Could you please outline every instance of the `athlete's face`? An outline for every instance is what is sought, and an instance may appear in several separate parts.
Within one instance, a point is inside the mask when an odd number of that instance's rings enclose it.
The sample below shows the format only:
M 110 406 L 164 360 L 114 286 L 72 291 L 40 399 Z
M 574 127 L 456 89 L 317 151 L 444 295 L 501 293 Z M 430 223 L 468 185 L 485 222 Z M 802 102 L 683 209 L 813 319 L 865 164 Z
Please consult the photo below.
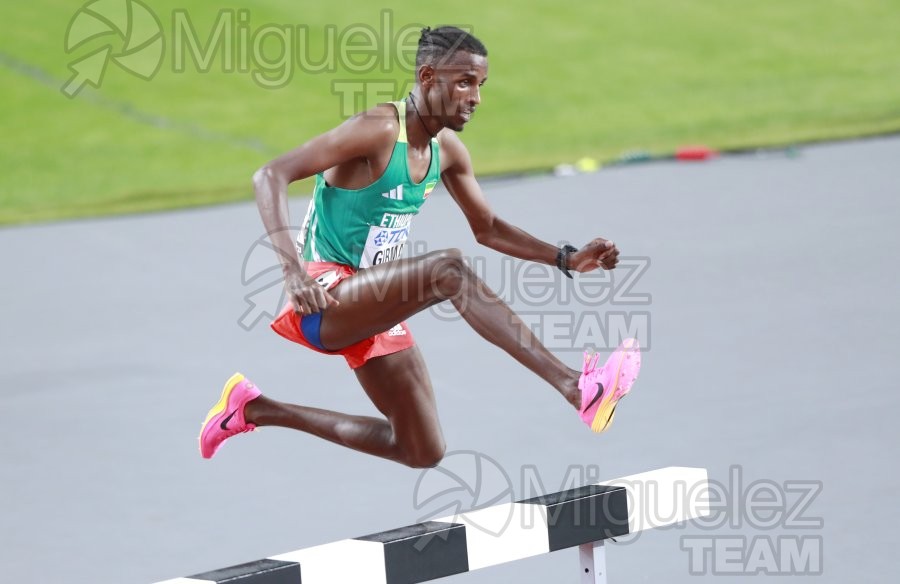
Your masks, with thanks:
M 465 125 L 471 118 L 476 108 L 481 102 L 480 89 L 487 79 L 487 58 L 464 51 L 457 51 L 445 62 L 436 65 L 430 72 L 429 79 L 422 79 L 428 98 L 429 112 L 440 119 L 444 127 L 448 127 L 456 131 L 462 131 Z

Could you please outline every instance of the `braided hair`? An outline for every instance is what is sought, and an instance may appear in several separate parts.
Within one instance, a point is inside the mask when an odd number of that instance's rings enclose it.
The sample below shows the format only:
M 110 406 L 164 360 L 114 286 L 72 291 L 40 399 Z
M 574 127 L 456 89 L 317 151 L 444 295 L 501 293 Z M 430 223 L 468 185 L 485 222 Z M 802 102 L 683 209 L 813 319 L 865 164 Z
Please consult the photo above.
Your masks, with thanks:
M 416 56 L 416 68 L 424 64 L 435 65 L 446 61 L 459 51 L 465 51 L 475 55 L 487 57 L 487 50 L 480 40 L 469 33 L 459 28 L 451 26 L 444 26 L 433 29 L 427 27 L 422 29 Z

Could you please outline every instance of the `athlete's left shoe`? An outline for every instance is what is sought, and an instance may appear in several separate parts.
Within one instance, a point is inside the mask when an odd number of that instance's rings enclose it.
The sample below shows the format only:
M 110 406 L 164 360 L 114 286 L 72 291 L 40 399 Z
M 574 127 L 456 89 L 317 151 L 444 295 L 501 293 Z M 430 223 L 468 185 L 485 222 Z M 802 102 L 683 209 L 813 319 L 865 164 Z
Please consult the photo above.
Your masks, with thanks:
M 244 410 L 247 403 L 261 395 L 261 391 L 240 373 L 235 373 L 226 383 L 219 401 L 215 405 L 209 412 L 202 426 L 201 433 L 199 438 L 201 455 L 207 459 L 211 458 L 226 439 L 237 434 L 254 430 L 256 426 L 245 421 Z
M 582 393 L 581 418 L 594 432 L 600 433 L 609 428 L 613 421 L 617 404 L 630 390 L 639 373 L 641 362 L 639 345 L 636 339 L 626 339 L 610 357 L 602 367 L 598 368 L 599 355 L 585 352 L 583 370 L 578 386 Z

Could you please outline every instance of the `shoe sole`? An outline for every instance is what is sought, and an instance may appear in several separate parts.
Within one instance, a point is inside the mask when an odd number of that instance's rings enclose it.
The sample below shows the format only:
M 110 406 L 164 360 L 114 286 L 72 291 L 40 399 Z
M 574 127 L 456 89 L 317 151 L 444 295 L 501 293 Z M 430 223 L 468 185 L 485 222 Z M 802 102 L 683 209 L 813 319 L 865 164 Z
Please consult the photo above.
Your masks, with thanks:
M 200 435 L 201 439 L 205 430 L 212 419 L 218 415 L 225 411 L 231 393 L 238 384 L 245 379 L 245 375 L 238 373 L 234 373 L 225 384 L 219 400 L 208 413 L 208 414 L 201 426 L 201 431 Z

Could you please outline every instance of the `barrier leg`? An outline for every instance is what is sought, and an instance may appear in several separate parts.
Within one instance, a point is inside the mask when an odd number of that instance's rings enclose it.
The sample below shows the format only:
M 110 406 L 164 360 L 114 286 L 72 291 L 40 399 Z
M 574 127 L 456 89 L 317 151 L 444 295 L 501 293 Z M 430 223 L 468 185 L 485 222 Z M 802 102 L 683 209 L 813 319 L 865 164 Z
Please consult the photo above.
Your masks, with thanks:
M 581 571 L 581 584 L 607 584 L 605 549 L 604 541 L 600 540 L 594 542 L 583 544 L 579 546 L 579 552 Z

